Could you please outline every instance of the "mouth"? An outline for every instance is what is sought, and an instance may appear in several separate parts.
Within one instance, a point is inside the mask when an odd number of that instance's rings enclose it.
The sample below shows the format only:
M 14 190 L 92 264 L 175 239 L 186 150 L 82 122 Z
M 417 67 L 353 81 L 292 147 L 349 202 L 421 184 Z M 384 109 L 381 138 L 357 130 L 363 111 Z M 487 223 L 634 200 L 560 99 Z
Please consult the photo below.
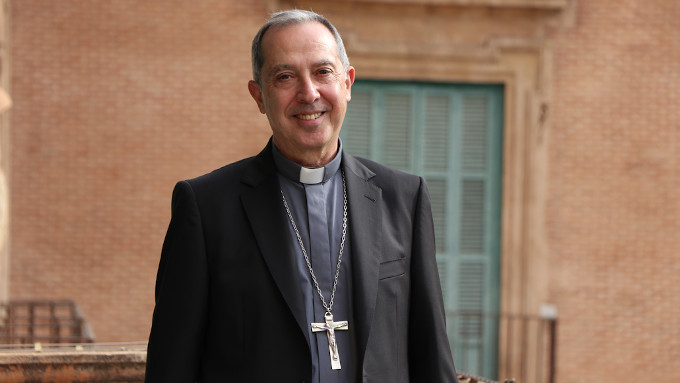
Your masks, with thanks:
M 294 116 L 297 118 L 303 120 L 313 120 L 318 118 L 324 113 L 322 112 L 316 112 L 318 113 L 306 114 L 298 114 Z

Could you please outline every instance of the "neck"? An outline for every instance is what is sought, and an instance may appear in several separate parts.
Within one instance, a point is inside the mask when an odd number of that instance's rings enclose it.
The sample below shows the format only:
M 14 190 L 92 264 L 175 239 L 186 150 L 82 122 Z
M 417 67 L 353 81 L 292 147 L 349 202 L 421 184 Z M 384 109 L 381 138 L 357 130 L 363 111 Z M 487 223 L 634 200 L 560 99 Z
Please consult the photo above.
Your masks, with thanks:
M 326 156 L 322 155 L 318 156 L 308 156 L 304 158 L 288 158 L 291 160 L 301 166 L 308 168 L 319 168 L 323 167 L 329 163 L 335 156 L 337 149 L 336 152 Z
M 315 152 L 309 151 L 302 153 L 293 153 L 277 145 L 277 148 L 282 155 L 289 160 L 301 166 L 309 168 L 319 168 L 324 166 L 334 159 L 338 151 L 337 145 L 332 150 L 314 151 Z

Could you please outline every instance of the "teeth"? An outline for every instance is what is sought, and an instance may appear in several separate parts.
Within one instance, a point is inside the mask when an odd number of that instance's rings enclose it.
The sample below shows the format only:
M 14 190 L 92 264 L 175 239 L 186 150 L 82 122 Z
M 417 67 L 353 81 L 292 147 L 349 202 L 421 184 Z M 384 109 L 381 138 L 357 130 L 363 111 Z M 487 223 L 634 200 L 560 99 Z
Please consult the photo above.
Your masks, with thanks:
M 317 118 L 321 116 L 322 113 L 318 112 L 320 113 L 310 114 L 303 114 L 297 115 L 298 118 L 304 120 L 312 120 Z

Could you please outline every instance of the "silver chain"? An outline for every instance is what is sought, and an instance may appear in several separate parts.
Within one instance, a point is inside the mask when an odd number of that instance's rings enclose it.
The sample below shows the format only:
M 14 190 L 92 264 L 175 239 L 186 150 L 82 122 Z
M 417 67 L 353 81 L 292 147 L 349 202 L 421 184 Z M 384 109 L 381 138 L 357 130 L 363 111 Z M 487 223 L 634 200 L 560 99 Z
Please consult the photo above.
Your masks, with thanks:
M 283 190 L 281 192 L 285 209 L 295 232 L 299 244 L 316 290 L 327 313 L 331 313 L 338 281 L 345 241 L 347 224 L 347 200 L 346 185 L 344 173 L 341 171 L 343 186 L 343 213 L 342 234 L 335 274 L 331 295 L 329 303 L 327 303 L 320 288 L 311 265 L 310 260 L 305 248 L 298 229 L 287 203 Z

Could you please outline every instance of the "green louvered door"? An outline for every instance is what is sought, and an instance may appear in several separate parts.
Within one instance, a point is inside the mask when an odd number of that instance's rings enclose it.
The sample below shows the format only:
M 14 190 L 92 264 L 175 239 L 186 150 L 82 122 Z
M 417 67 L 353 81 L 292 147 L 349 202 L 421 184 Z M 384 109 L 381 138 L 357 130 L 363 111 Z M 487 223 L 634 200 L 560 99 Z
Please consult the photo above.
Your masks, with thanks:
M 457 368 L 461 371 L 496 378 L 497 325 L 493 317 L 483 317 L 479 315 L 498 313 L 499 287 L 502 112 L 502 87 L 494 85 L 471 85 L 379 82 L 375 81 L 358 81 L 352 88 L 352 98 L 342 131 L 343 145 L 349 153 L 371 159 L 391 167 L 423 176 L 427 181 L 430 191 L 437 244 L 437 259 L 447 313 L 447 322 Z

